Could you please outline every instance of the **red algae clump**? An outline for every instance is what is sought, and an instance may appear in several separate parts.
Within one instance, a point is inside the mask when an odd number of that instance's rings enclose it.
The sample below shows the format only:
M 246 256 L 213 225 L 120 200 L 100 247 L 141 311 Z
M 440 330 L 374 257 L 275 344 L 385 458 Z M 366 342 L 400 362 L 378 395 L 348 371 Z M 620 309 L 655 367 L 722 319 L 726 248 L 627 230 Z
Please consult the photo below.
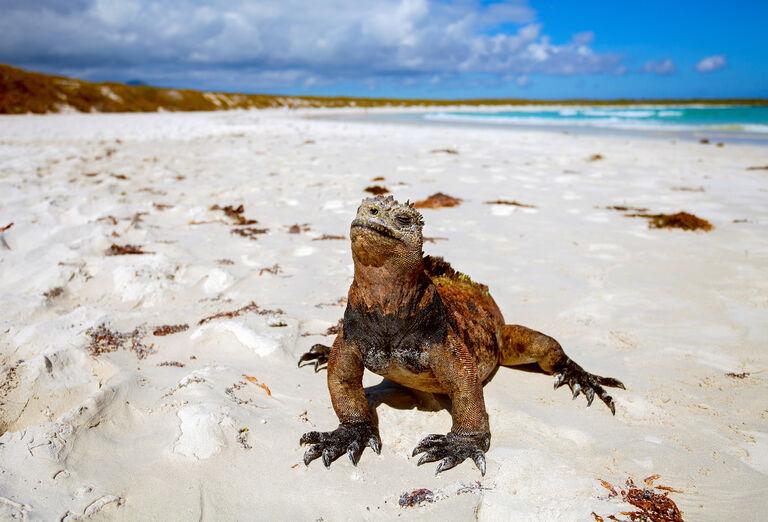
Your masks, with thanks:
M 462 201 L 461 199 L 453 197 L 443 193 L 438 192 L 423 200 L 417 201 L 412 205 L 416 208 L 441 208 L 458 206 Z

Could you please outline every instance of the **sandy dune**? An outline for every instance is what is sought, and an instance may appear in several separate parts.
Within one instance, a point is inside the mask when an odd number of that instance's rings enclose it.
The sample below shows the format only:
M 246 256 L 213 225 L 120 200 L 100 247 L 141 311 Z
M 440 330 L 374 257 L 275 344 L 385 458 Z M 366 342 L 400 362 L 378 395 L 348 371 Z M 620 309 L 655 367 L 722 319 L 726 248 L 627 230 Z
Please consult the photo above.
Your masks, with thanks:
M 411 518 L 465 520 L 587 520 L 632 509 L 607 495 L 598 478 L 617 484 L 659 473 L 688 520 L 762 520 L 768 504 L 768 171 L 746 168 L 768 164 L 768 149 L 750 145 L 709 145 L 653 139 L 308 120 L 299 111 L 0 117 L 0 228 L 13 222 L 0 241 L 0 519 L 94 520 L 326 520 Z M 319 461 L 305 469 L 298 440 L 303 431 L 336 427 L 323 375 L 296 368 L 296 359 L 314 343 L 333 341 L 325 331 L 339 320 L 352 272 L 347 241 L 320 237 L 344 235 L 366 186 L 386 185 L 398 199 L 419 199 L 439 191 L 465 200 L 454 209 L 424 210 L 428 253 L 445 256 L 455 267 L 488 284 L 508 321 L 528 325 L 557 337 L 572 357 L 589 370 L 622 379 L 629 389 L 615 391 L 616 417 L 598 402 L 588 409 L 541 373 L 501 369 L 485 391 L 493 435 L 485 478 L 469 462 L 434 478 L 434 465 L 417 467 L 409 452 L 425 434 L 449 429 L 449 413 L 419 411 L 410 397 L 367 374 L 385 445 L 380 457 L 367 450 L 356 469 L 343 458 L 326 471 Z M 711 233 L 648 229 L 647 221 L 604 208 L 611 205 L 646 207 L 653 213 L 686 210 L 713 222 Z M 407 509 L 397 505 L 401 494 L 418 488 L 432 489 L 436 501 Z M 112 245 L 138 245 L 145 255 L 105 255 Z M 182 331 L 159 337 L 152 332 L 161 325 L 188 325 Z M 100 325 L 124 335 L 94 343 Z M 519 201 L 534 208 L 484 204 L 499 198 Z

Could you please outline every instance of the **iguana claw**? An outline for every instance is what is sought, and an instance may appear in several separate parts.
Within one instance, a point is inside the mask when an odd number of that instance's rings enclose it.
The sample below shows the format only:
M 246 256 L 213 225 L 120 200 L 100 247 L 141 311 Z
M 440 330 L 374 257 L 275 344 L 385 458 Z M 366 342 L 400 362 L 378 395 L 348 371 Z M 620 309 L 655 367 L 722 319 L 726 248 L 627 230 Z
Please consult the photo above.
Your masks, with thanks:
M 303 354 L 299 359 L 298 366 L 301 367 L 303 362 L 314 361 L 314 370 L 316 373 L 323 369 L 325 364 L 327 364 L 329 356 L 332 348 L 321 344 L 314 344 L 309 351 Z
M 577 364 L 568 359 L 555 375 L 555 390 L 564 384 L 568 384 L 574 399 L 581 393 L 586 397 L 588 406 L 591 405 L 596 395 L 606 404 L 614 416 L 615 414 L 615 404 L 611 396 L 604 390 L 603 386 L 626 389 L 624 385 L 618 380 L 613 378 L 600 376 L 587 372 Z
M 375 428 L 368 422 L 363 423 L 341 424 L 336 430 L 329 432 L 309 432 L 303 435 L 300 440 L 300 445 L 311 444 L 310 448 L 306 451 L 303 460 L 307 466 L 314 460 L 321 457 L 326 469 L 340 456 L 346 452 L 352 464 L 356 466 L 366 445 L 371 447 L 378 455 L 381 450 L 381 444 L 379 436 Z
M 414 450 L 412 456 L 424 453 L 417 463 L 418 466 L 430 462 L 441 461 L 436 468 L 436 475 L 454 467 L 468 458 L 472 459 L 484 477 L 486 470 L 486 463 L 484 452 L 488 449 L 490 442 L 490 434 L 472 435 L 461 435 L 451 432 L 446 435 L 431 434 L 426 437 L 420 442 Z

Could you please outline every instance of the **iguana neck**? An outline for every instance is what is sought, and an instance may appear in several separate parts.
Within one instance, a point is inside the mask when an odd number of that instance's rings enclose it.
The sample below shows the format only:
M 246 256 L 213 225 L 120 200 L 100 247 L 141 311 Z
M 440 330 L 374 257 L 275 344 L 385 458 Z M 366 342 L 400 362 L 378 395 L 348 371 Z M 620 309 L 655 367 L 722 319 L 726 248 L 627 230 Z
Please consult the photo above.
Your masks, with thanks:
M 423 263 L 420 259 L 417 263 L 406 265 L 400 265 L 389 261 L 381 266 L 366 266 L 356 260 L 354 280 L 350 288 L 348 301 L 351 306 L 358 307 L 362 306 L 369 310 L 376 309 L 385 314 L 406 315 L 418 308 L 431 284 L 429 279 L 424 273 Z

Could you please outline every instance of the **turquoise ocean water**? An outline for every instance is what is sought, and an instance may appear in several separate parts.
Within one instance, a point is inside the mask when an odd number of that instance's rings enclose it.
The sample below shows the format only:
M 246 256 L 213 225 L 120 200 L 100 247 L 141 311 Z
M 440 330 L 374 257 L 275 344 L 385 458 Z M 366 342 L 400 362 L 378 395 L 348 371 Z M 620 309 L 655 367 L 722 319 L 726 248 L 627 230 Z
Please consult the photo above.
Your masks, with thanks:
M 643 105 L 620 107 L 525 107 L 513 110 L 495 111 L 437 111 L 425 113 L 421 116 L 427 121 L 453 123 L 491 124 L 498 125 L 573 128 L 616 129 L 635 131 L 654 131 L 712 133 L 719 135 L 736 135 L 768 140 L 768 106 L 661 106 Z

